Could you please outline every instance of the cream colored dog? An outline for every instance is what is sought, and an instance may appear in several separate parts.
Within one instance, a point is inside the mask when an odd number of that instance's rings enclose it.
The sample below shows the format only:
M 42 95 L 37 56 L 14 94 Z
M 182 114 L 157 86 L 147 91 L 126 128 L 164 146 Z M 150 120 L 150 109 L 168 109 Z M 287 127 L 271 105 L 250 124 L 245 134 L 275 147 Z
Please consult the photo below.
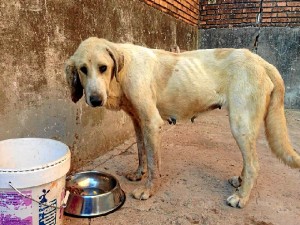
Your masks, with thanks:
M 140 180 L 147 170 L 147 184 L 133 191 L 134 198 L 141 199 L 148 199 L 159 184 L 160 170 L 160 130 L 165 120 L 175 124 L 176 120 L 193 119 L 202 112 L 222 107 L 228 108 L 231 130 L 233 135 L 242 153 L 243 161 L 243 169 L 240 176 L 233 177 L 228 181 L 235 187 L 239 187 L 236 192 L 227 198 L 227 203 L 234 207 L 243 207 L 249 199 L 250 193 L 257 177 L 259 168 L 256 150 L 256 141 L 261 123 L 265 121 L 266 134 L 270 147 L 277 157 L 291 167 L 300 168 L 300 157 L 292 147 L 288 135 L 284 112 L 284 83 L 277 69 L 257 55 L 245 49 L 216 49 L 189 51 L 182 53 L 174 53 L 161 50 L 151 49 L 131 44 L 116 44 L 103 39 L 92 37 L 82 42 L 72 57 L 67 61 L 65 70 L 73 101 L 77 102 L 83 95 L 84 90 L 86 103 L 92 107 L 101 106 L 115 110 L 124 110 L 132 119 L 136 133 L 139 159 L 139 165 L 137 171 L 127 176 L 131 180 Z

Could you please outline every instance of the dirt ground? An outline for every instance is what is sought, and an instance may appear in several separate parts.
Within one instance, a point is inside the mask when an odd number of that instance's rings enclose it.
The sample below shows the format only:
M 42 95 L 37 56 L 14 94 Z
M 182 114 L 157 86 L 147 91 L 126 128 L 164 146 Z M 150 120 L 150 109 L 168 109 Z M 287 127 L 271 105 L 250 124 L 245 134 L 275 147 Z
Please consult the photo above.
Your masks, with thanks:
M 242 160 L 240 152 L 230 132 L 227 112 L 223 110 L 215 110 L 215 111 L 202 115 L 196 119 L 194 123 L 179 123 L 175 125 L 165 125 L 163 134 L 161 155 L 162 159 L 162 185 L 153 197 L 145 201 L 134 200 L 131 196 L 131 192 L 143 182 L 130 182 L 122 175 L 137 168 L 137 149 L 133 138 L 81 169 L 94 169 L 107 172 L 116 176 L 126 194 L 126 202 L 120 209 L 109 215 L 89 219 L 65 217 L 64 225 L 128 225 L 168 224 L 181 225 L 195 224 L 212 225 L 223 225 L 227 224 L 240 225 L 300 225 L 300 169 L 290 169 L 272 155 L 265 138 L 263 128 L 257 142 L 257 148 L 260 164 L 260 172 L 255 186 L 252 191 L 251 197 L 245 208 L 238 209 L 227 206 L 225 200 L 235 190 L 227 181 L 231 176 L 240 174 L 242 167 Z M 296 150 L 300 153 L 300 111 L 290 111 L 286 111 L 290 137 Z

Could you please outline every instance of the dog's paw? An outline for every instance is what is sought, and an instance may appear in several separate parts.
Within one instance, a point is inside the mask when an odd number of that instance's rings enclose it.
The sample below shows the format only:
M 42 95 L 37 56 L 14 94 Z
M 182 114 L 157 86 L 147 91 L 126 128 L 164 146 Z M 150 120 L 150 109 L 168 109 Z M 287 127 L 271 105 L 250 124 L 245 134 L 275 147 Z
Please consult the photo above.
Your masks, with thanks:
M 142 176 L 146 173 L 137 171 L 136 172 L 130 173 L 126 175 L 126 178 L 131 181 L 139 181 L 144 177 Z
M 231 177 L 228 181 L 233 187 L 237 188 L 241 186 L 242 180 L 240 176 L 235 176 Z
M 136 189 L 132 192 L 132 194 L 135 199 L 142 200 L 148 200 L 146 199 L 150 198 L 151 194 L 151 192 L 150 188 L 144 187 L 140 187 Z
M 236 193 L 228 197 L 226 201 L 229 206 L 237 208 L 243 208 L 245 205 L 248 199 L 244 198 L 242 198 L 237 194 L 239 193 Z

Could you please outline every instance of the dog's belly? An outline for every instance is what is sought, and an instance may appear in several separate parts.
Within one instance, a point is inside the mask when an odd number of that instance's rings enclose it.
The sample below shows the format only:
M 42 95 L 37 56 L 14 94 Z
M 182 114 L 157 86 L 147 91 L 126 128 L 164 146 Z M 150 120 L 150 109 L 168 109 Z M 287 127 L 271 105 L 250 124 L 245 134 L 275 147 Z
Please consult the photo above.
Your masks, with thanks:
M 200 113 L 218 108 L 220 109 L 224 105 L 225 101 L 222 101 L 222 97 L 220 96 L 210 96 L 210 98 L 206 99 L 202 99 L 201 97 L 194 99 L 187 99 L 189 98 L 181 99 L 182 98 L 171 100 L 173 101 L 164 101 L 158 102 L 157 107 L 158 110 L 163 120 L 169 120 L 167 121 L 174 120 L 190 120 L 194 118 L 200 114 Z
M 161 85 L 161 82 L 166 74 L 156 75 L 157 81 L 158 81 L 155 87 L 157 100 L 156 104 L 162 118 L 162 119 L 167 120 L 171 117 L 177 120 L 183 120 L 190 119 L 198 115 L 199 113 L 221 107 L 226 105 L 227 81 L 226 73 L 220 69 L 216 69 L 212 70 L 207 67 L 203 66 L 204 64 L 200 58 L 195 57 L 191 58 L 184 58 L 178 61 L 174 67 L 170 77 L 165 86 Z

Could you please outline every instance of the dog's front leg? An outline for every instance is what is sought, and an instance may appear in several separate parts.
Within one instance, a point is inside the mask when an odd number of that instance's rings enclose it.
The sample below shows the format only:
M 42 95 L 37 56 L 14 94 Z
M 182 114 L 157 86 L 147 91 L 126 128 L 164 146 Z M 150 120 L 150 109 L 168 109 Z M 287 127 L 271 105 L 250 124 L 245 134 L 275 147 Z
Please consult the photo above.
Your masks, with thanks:
M 147 120 L 147 119 L 142 121 L 142 130 L 147 159 L 147 163 L 148 175 L 146 184 L 142 187 L 135 189 L 133 193 L 134 198 L 143 200 L 147 199 L 154 193 L 155 189 L 159 186 L 160 182 L 160 156 L 159 152 L 160 146 L 160 132 L 163 121 L 158 113 L 157 116 L 153 116 Z
M 146 155 L 145 151 L 144 140 L 142 130 L 139 122 L 136 118 L 132 116 L 132 119 L 135 131 L 136 137 L 137 142 L 138 154 L 139 163 L 138 168 L 135 172 L 127 174 L 126 177 L 128 179 L 132 181 L 136 181 L 141 180 L 143 175 L 145 174 L 147 170 L 146 165 Z

